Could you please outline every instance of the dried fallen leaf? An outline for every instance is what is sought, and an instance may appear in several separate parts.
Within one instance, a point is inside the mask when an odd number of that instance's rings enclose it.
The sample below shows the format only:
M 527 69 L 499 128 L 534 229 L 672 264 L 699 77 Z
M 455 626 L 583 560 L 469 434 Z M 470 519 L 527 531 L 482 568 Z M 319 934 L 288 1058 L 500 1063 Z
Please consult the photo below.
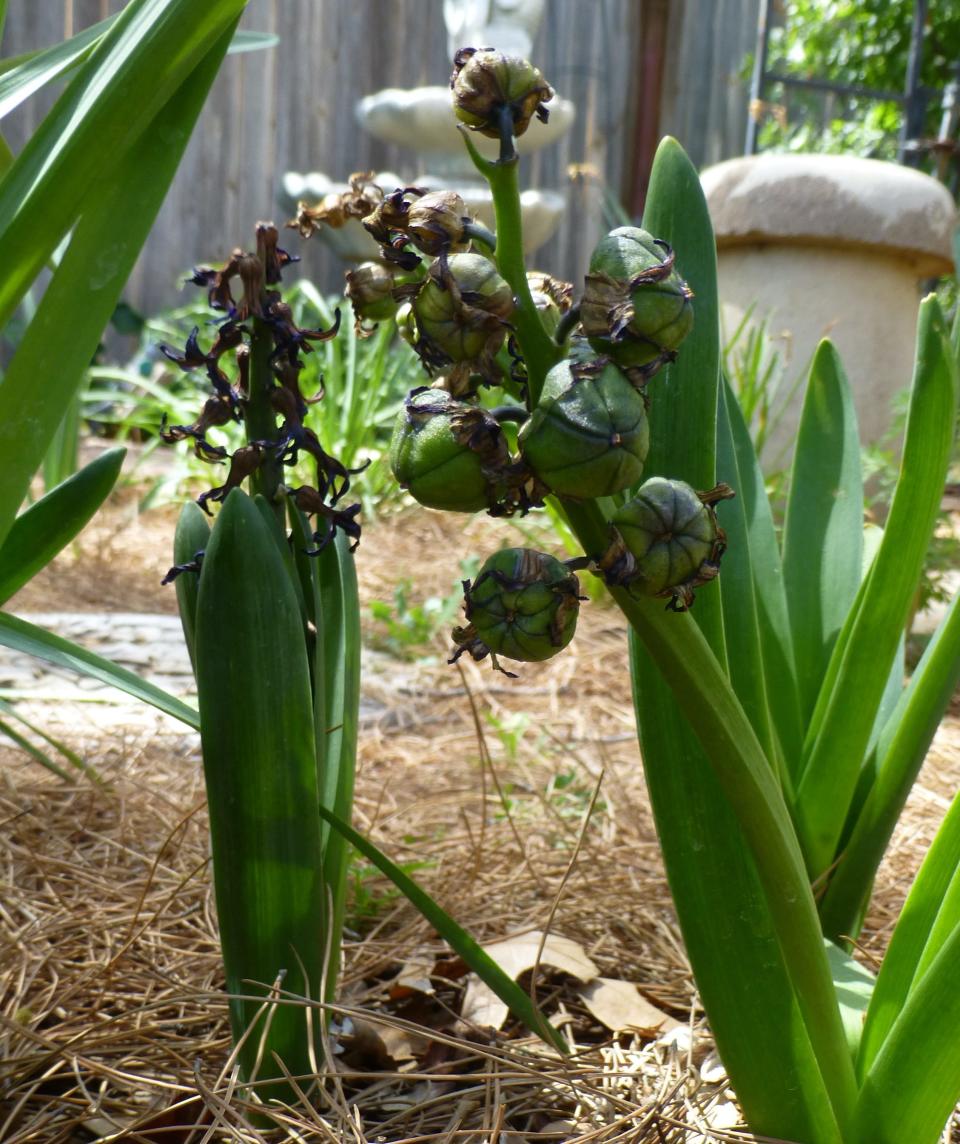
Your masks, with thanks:
M 652 1036 L 677 1028 L 680 1023 L 645 999 L 633 983 L 620 980 L 600 977 L 592 981 L 580 990 L 580 996 L 590 1013 L 607 1028 L 614 1032 L 629 1030 Z
M 580 943 L 552 934 L 545 935 L 540 931 L 527 931 L 484 946 L 484 950 L 508 974 L 515 979 L 538 964 L 560 970 L 586 983 L 598 976 L 599 969 L 586 954 Z M 462 1019 L 473 1026 L 501 1028 L 508 1014 L 508 1008 L 492 990 L 472 973 L 467 982 L 461 1012 Z

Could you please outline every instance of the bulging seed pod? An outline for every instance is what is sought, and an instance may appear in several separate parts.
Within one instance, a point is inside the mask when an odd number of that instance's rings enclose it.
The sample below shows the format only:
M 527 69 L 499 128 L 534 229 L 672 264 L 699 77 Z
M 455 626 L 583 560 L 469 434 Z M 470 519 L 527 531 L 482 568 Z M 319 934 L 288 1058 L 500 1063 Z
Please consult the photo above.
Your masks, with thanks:
M 554 96 L 553 90 L 536 67 L 523 58 L 508 55 L 489 49 L 464 48 L 456 53 L 450 84 L 453 92 L 453 106 L 457 118 L 472 129 L 491 138 L 501 138 L 504 115 L 509 115 L 513 134 L 518 137 L 524 133 L 534 115 L 543 122 L 547 122 L 548 112 L 543 105 Z
M 525 548 L 507 548 L 496 553 L 485 562 L 474 582 L 464 581 L 466 626 L 454 629 L 453 638 L 456 648 L 450 662 L 454 662 L 465 651 L 478 661 L 489 653 L 496 668 L 498 655 L 528 663 L 550 659 L 570 643 L 575 631 L 579 609 L 579 583 L 576 575 L 559 560 L 548 554 Z
M 676 270 L 672 249 L 640 228 L 624 227 L 613 231 L 600 241 L 592 255 L 580 308 L 581 326 L 596 350 L 611 357 L 623 367 L 639 371 L 639 380 L 644 381 L 672 358 L 693 325 L 692 291 Z
M 533 302 L 536 306 L 543 325 L 549 334 L 553 334 L 563 314 L 570 310 L 572 303 L 573 285 L 538 271 L 529 271 L 526 275 Z
M 714 504 L 735 494 L 728 486 L 720 484 L 706 493 L 699 493 L 683 481 L 654 476 L 642 485 L 637 495 L 619 509 L 611 518 L 611 545 L 597 563 L 609 584 L 625 586 L 631 594 L 669 597 L 668 608 L 679 611 L 690 607 L 694 600 L 694 589 L 711 581 L 717 576 L 726 538 L 717 521 Z
M 577 364 L 565 360 L 549 371 L 538 405 L 518 435 L 521 457 L 538 478 L 555 493 L 580 499 L 612 495 L 632 485 L 641 477 L 649 446 L 649 427 L 644 396 L 631 384 L 618 367 L 604 358 Z
M 454 363 L 453 372 L 462 375 L 478 374 L 492 384 L 499 380 L 500 372 L 494 359 L 506 336 L 515 305 L 511 288 L 487 258 L 477 254 L 468 253 L 440 257 L 432 263 L 428 275 L 412 302 L 419 338 L 415 348 L 430 371 Z
M 409 393 L 395 425 L 390 448 L 391 469 L 397 482 L 423 506 L 450 511 L 471 512 L 494 507 L 505 493 L 505 472 L 510 464 L 510 456 L 500 425 L 482 409 L 456 400 L 443 390 L 423 388 Z
M 505 337 L 508 321 L 515 309 L 512 290 L 488 259 L 479 254 L 455 254 L 446 259 L 438 259 L 431 265 L 428 275 L 412 304 L 419 331 L 449 359 L 455 362 L 474 360 L 490 350 L 495 353 Z
M 439 190 L 426 193 L 412 201 L 408 207 L 405 230 L 408 237 L 422 252 L 431 256 L 437 256 L 445 251 L 451 253 L 465 251 L 471 242 L 465 231 L 472 220 L 462 197 L 453 190 Z
M 365 262 L 346 272 L 346 286 L 345 295 L 351 302 L 356 318 L 358 329 L 362 329 L 361 323 L 366 322 L 375 323 L 387 320 L 395 316 L 399 305 L 393 296 L 394 282 L 393 274 L 385 267 L 375 262 Z

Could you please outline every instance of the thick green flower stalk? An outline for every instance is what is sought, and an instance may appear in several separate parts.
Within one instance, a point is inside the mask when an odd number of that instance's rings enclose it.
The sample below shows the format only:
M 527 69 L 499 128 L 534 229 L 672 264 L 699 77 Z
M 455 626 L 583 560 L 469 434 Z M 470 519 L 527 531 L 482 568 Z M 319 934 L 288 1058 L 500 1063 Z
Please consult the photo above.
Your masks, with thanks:
M 510 547 L 490 555 L 476 580 L 464 584 L 464 623 L 455 629 L 453 657 L 534 663 L 561 654 L 574 636 L 580 600 L 576 571 L 601 577 L 631 628 L 631 666 L 643 760 L 680 923 L 715 1039 L 752 1130 L 802 1144 L 934 1144 L 960 1089 L 956 990 L 949 985 L 960 943 L 955 874 L 960 860 L 960 818 L 951 814 L 928 860 L 870 1002 L 870 977 L 835 944 L 857 934 L 880 856 L 960 670 L 960 608 L 954 607 L 907 690 L 897 650 L 944 478 L 956 412 L 956 355 L 935 300 L 921 306 L 916 373 L 900 483 L 883 539 L 862 581 L 862 502 L 852 401 L 832 347 L 822 346 L 811 372 L 782 549 L 751 442 L 734 398 L 721 379 L 714 241 L 698 177 L 676 142 L 665 141 L 657 155 L 643 227 L 620 227 L 599 242 L 581 290 L 550 284 L 524 267 L 515 137 L 548 112 L 551 87 L 531 63 L 490 50 L 461 49 L 450 85 L 466 148 L 493 192 L 495 235 L 471 223 L 457 197 L 398 187 L 363 216 L 392 278 L 399 325 L 420 355 L 430 386 L 412 392 L 398 416 L 390 460 L 397 481 L 427 508 L 504 515 L 534 511 L 549 498 L 573 528 L 584 555 L 564 562 L 548 553 Z M 499 140 L 499 158 L 489 162 L 472 145 L 472 132 Z

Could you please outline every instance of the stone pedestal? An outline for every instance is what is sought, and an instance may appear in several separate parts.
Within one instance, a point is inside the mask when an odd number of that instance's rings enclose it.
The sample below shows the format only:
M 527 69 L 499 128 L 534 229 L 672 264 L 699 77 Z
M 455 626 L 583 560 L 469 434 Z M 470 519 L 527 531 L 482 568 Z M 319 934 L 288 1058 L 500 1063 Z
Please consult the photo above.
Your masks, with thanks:
M 829 337 L 837 347 L 853 388 L 862 441 L 878 441 L 890 426 L 892 398 L 910 384 L 921 283 L 952 271 L 956 210 L 949 192 L 933 178 L 895 164 L 844 156 L 766 154 L 727 161 L 705 170 L 701 176 L 717 238 L 723 337 L 729 338 L 752 308 L 748 322 L 763 323 L 787 369 L 773 408 L 779 420 L 764 452 L 764 466 L 774 470 L 789 462 L 803 391 L 795 383 L 806 371 L 820 338 Z

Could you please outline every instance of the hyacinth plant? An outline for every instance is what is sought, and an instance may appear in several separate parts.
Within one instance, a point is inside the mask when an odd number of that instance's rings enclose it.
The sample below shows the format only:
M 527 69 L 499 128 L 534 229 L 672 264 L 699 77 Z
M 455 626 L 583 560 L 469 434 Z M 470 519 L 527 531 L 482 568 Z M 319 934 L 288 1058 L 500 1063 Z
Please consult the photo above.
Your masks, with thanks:
M 530 63 L 487 50 L 459 52 L 450 86 L 468 151 L 492 190 L 496 234 L 479 229 L 455 194 L 408 187 L 385 194 L 363 183 L 301 219 L 334 226 L 351 211 L 382 244 L 382 263 L 359 271 L 353 305 L 372 319 L 394 311 L 432 380 L 409 395 L 395 429 L 391 460 L 398 483 L 433 509 L 510 516 L 548 504 L 563 514 L 582 546 L 582 555 L 564 561 L 534 550 L 510 548 L 491 555 L 465 591 L 465 622 L 453 632 L 453 657 L 536 662 L 560 653 L 573 637 L 580 601 L 578 571 L 601 577 L 631 628 L 630 662 L 643 761 L 674 898 L 699 990 L 725 1064 L 752 1130 L 803 1144 L 934 1143 L 960 1093 L 960 995 L 954 985 L 960 962 L 960 803 L 954 803 L 915 882 L 876 980 L 844 952 L 859 930 L 878 863 L 960 673 L 960 613 L 955 602 L 906 688 L 903 684 L 902 637 L 943 486 L 957 408 L 957 343 L 932 296 L 920 306 L 915 373 L 899 483 L 885 530 L 864 531 L 857 428 L 849 388 L 830 343 L 821 345 L 809 378 L 781 544 L 744 419 L 721 375 L 714 241 L 698 177 L 676 141 L 663 141 L 654 166 L 643 227 L 619 228 L 598 244 L 577 305 L 571 288 L 524 268 L 515 138 L 546 111 L 552 89 Z M 500 140 L 499 159 L 484 158 L 470 132 Z

